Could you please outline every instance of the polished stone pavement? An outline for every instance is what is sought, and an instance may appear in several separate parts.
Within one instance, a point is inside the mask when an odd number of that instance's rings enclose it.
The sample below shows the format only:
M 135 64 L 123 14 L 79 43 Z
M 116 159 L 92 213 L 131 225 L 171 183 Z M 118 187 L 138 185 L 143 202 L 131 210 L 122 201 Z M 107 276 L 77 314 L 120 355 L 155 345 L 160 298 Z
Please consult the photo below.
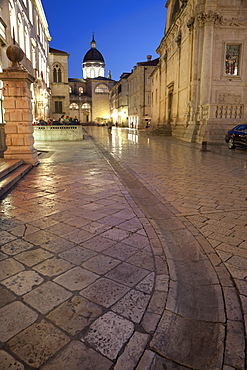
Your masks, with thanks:
M 136 370 L 173 369 L 228 370 L 246 368 L 247 295 L 247 152 L 242 150 L 229 151 L 226 147 L 209 147 L 207 152 L 201 152 L 199 145 L 186 143 L 167 137 L 156 137 L 144 132 L 114 128 L 110 134 L 105 127 L 87 127 L 82 142 L 37 143 L 36 147 L 41 151 L 39 166 L 33 168 L 1 202 L 0 241 L 0 369 L 100 370 L 113 369 Z

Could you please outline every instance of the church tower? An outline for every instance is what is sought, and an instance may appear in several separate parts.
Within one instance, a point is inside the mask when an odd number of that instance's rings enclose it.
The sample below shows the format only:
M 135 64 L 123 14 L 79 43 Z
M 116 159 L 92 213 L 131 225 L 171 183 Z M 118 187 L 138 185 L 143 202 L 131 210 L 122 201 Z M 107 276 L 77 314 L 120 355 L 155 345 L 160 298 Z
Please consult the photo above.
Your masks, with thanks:
M 105 69 L 105 64 L 104 59 L 101 53 L 97 50 L 96 46 L 96 42 L 94 38 L 94 34 L 93 33 L 91 44 L 91 49 L 85 54 L 82 65 L 83 74 L 83 78 L 86 79 L 91 78 L 104 77 Z

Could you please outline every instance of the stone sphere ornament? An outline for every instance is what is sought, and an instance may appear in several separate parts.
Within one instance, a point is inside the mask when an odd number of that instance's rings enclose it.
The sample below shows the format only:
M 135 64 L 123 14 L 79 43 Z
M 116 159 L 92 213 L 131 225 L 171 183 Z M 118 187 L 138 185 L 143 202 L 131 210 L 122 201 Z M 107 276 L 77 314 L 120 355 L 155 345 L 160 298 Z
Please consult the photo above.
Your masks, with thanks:
M 17 45 L 9 45 L 6 51 L 6 54 L 8 58 L 12 63 L 9 69 L 15 69 L 19 70 L 22 69 L 19 63 L 23 58 L 24 57 L 24 53 L 22 49 Z

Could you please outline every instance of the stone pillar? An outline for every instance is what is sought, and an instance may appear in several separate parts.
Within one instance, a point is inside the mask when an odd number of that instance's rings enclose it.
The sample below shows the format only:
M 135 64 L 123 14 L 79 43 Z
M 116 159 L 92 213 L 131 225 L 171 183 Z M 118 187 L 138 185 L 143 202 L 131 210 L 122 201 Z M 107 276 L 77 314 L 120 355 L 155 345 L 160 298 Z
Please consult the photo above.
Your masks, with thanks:
M 0 72 L 0 78 L 3 82 L 4 108 L 5 112 L 4 117 L 6 123 L 5 127 L 6 141 L 7 149 L 4 154 L 4 159 L 22 159 L 26 163 L 34 166 L 38 164 L 38 156 L 37 151 L 33 146 L 34 142 L 32 121 L 33 123 L 31 99 L 32 99 L 30 87 L 31 83 L 33 83 L 34 79 L 29 73 L 23 70 L 5 69 L 1 74 Z
M 199 19 L 204 25 L 204 30 L 203 51 L 202 58 L 201 81 L 201 105 L 210 104 L 212 76 L 213 57 L 214 53 L 214 26 L 216 21 L 219 17 L 218 13 L 212 12 L 214 11 L 210 11 L 206 13 L 202 13 L 199 15 Z
M 19 62 L 23 59 L 24 54 L 21 48 L 15 44 L 9 46 L 6 51 L 6 54 L 8 58 L 12 63 L 10 67 L 5 69 L 0 74 L 0 78 L 3 82 L 4 109 L 5 111 L 4 118 L 6 123 L 5 127 L 6 141 L 7 149 L 4 154 L 4 159 L 22 159 L 24 163 L 31 164 L 34 166 L 38 164 L 38 156 L 37 151 L 33 146 L 34 142 L 32 121 L 33 123 L 31 99 L 32 99 L 30 86 L 34 81 L 34 77 L 32 76 L 20 66 Z

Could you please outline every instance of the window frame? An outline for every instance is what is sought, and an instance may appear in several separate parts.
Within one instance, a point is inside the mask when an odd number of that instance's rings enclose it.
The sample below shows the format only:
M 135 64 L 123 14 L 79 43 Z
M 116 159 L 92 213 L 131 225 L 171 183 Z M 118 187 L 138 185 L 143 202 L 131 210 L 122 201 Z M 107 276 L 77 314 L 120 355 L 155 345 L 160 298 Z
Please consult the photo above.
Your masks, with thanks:
M 72 110 L 79 110 L 79 105 L 76 103 L 74 102 L 70 104 L 69 109 Z
M 58 114 L 63 113 L 63 104 L 61 103 L 64 103 L 60 100 L 54 102 L 55 113 L 60 113 Z
M 99 83 L 101 84 L 98 84 L 95 88 L 94 92 L 97 94 L 109 94 L 110 90 L 109 92 L 109 88 L 106 84 L 102 83 Z M 100 91 L 100 87 L 101 89 L 103 91 Z M 99 91 L 96 90 L 99 89 Z M 104 90 L 103 88 L 104 85 Z
M 223 72 L 223 76 L 227 78 L 235 78 L 233 79 L 239 78 L 241 77 L 242 65 L 243 46 L 243 43 L 239 41 L 226 41 L 224 45 L 224 53 Z M 234 74 L 226 73 L 226 67 L 227 47 L 230 46 L 239 46 L 238 67 L 237 65 L 237 74 Z
M 53 75 L 53 82 L 56 83 L 62 83 L 62 68 L 60 64 L 58 63 L 54 63 L 53 66 L 53 71 L 52 69 Z

